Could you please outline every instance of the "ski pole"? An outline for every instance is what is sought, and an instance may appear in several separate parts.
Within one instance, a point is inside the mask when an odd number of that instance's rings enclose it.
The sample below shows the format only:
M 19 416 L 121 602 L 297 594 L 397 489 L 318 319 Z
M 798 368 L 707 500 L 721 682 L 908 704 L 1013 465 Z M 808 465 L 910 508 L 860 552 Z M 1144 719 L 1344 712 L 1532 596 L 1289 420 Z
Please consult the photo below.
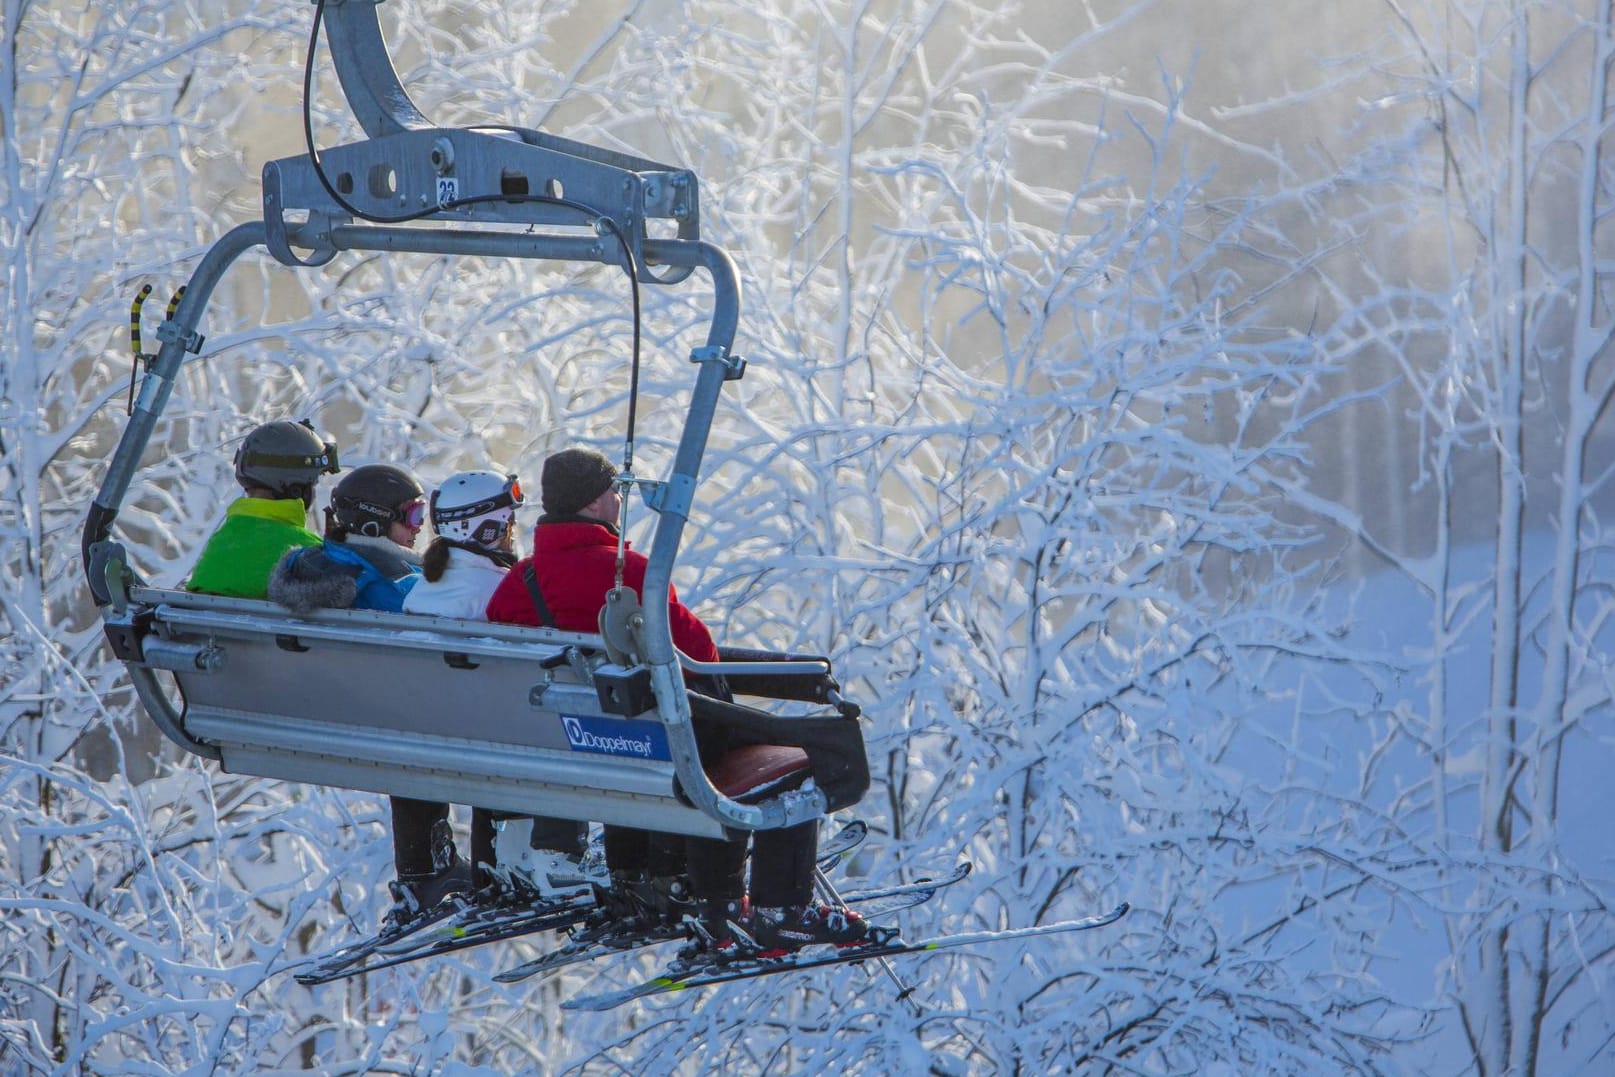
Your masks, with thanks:
M 882 956 L 876 959 L 882 969 L 898 989 L 898 999 L 909 1003 L 916 1017 L 923 1017 L 924 1009 L 913 996 L 915 989 L 902 979 L 889 958 Z M 836 907 L 842 908 L 846 907 L 836 888 L 822 868 L 815 867 L 815 881 L 823 896 Z

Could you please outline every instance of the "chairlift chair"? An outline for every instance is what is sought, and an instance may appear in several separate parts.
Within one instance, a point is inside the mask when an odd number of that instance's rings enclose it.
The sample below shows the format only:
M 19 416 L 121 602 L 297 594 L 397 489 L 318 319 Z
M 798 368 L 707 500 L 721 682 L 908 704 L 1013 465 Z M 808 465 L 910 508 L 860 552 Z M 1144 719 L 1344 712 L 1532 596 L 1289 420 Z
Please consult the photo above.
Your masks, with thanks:
M 744 374 L 745 362 L 731 353 L 741 297 L 734 265 L 722 250 L 699 239 L 698 180 L 687 171 L 517 127 L 446 129 L 430 126 L 402 87 L 384 46 L 375 0 L 325 0 L 318 9 L 344 93 L 367 139 L 268 163 L 263 170 L 263 219 L 231 229 L 206 253 L 157 332 L 161 348 L 146 360 L 141 387 L 83 530 L 83 564 L 113 652 L 126 666 L 143 708 L 169 740 L 229 772 L 702 836 L 792 826 L 857 802 L 870 783 L 856 705 L 842 698 L 826 658 L 723 648 L 720 670 L 736 693 L 812 704 L 807 713 L 785 715 L 689 692 L 683 671 L 718 672 L 682 657 L 673 645 L 667 613 L 671 576 L 721 389 Z M 693 349 L 694 387 L 670 474 L 661 481 L 634 480 L 656 517 L 641 598 L 607 610 L 600 635 L 370 611 L 326 610 L 300 616 L 272 603 L 147 586 L 112 536 L 115 519 L 187 353 L 201 352 L 201 317 L 220 279 L 242 254 L 258 246 L 291 267 L 319 266 L 348 251 L 524 258 L 624 265 L 635 284 L 675 285 L 704 269 L 714 293 L 706 344 Z M 713 784 L 697 755 L 692 720 L 728 725 L 745 745 Z M 805 751 L 813 781 L 782 795 L 739 799 L 742 787 L 796 768 Z

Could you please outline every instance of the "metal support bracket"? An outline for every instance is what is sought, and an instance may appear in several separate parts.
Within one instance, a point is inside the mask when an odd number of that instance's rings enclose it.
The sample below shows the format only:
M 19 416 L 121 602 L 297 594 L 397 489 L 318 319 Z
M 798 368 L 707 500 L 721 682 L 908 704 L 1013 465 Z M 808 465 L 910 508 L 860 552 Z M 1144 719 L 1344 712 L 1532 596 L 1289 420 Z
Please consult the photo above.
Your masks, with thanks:
M 190 353 L 199 354 L 205 340 L 204 335 L 192 330 L 187 330 L 179 323 L 172 319 L 168 319 L 159 324 L 155 334 L 159 340 L 178 344 Z M 151 361 L 155 360 L 153 355 L 146 365 L 149 372 Z
M 128 608 L 128 587 L 134 580 L 124 548 L 117 542 L 102 540 L 90 544 L 87 550 L 88 558 L 87 573 L 92 593 L 98 605 L 110 606 L 115 614 L 122 615 Z
M 690 475 L 674 474 L 668 481 L 641 483 L 643 500 L 651 509 L 659 513 L 672 513 L 687 518 L 694 501 L 695 479 Z
M 644 624 L 639 598 L 631 588 L 617 587 L 609 591 L 598 617 L 598 628 L 608 657 L 612 663 L 627 667 L 639 666 L 643 660 L 644 649 L 640 637 Z
M 349 106 L 367 134 L 375 138 L 428 124 L 402 85 L 391 62 L 380 27 L 377 7 L 386 0 L 323 0 L 323 27 L 333 63 Z
M 739 380 L 743 378 L 746 367 L 746 360 L 742 357 L 731 355 L 723 348 L 712 345 L 704 345 L 692 349 L 690 360 L 695 363 L 717 362 L 724 367 L 724 381 Z
M 694 172 L 516 126 L 494 125 L 455 129 L 432 127 L 405 91 L 387 53 L 375 9 L 383 0 L 327 0 L 324 17 L 333 61 L 350 107 L 370 138 L 319 151 L 317 160 L 307 154 L 266 163 L 263 173 L 263 201 L 269 248 L 276 258 L 290 265 L 322 264 L 335 254 L 331 228 L 357 218 L 380 224 L 402 224 L 429 217 L 439 221 L 602 228 L 619 239 L 643 283 L 672 284 L 686 279 L 694 267 L 680 265 L 654 270 L 647 240 L 699 240 L 699 188 Z M 650 222 L 665 222 L 652 237 Z M 313 253 L 297 258 L 293 246 Z

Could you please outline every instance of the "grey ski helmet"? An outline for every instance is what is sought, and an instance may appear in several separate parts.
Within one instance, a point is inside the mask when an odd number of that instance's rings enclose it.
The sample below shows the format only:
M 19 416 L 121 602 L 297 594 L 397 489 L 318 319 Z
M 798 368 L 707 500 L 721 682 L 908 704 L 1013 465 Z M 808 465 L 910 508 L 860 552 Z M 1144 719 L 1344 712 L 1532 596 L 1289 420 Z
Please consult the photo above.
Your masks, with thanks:
M 420 503 L 423 519 L 425 513 L 423 485 L 405 469 L 393 465 L 374 464 L 358 467 L 348 472 L 338 483 L 332 493 L 330 511 L 335 520 L 345 531 L 371 537 L 385 536 L 391 523 L 404 518 L 411 503 Z
M 338 473 L 339 467 L 336 443 L 322 440 L 307 420 L 297 421 L 283 420 L 260 425 L 245 437 L 235 456 L 235 477 L 242 488 L 263 487 L 283 499 L 300 498 L 308 505 L 312 505 L 314 489 L 321 475 Z

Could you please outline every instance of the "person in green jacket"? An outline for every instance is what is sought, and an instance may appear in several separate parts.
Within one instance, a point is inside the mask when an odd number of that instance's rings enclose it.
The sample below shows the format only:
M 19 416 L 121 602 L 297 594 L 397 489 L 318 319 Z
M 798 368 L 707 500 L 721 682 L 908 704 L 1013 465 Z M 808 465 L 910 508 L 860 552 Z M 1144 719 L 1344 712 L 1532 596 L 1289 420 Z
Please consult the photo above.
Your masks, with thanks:
M 307 527 L 307 514 L 313 505 L 317 483 L 322 475 L 338 473 L 337 446 L 320 438 L 309 423 L 284 420 L 261 425 L 247 435 L 235 456 L 235 475 L 245 494 L 227 507 L 225 520 L 209 539 L 185 586 L 189 591 L 245 598 L 266 599 L 269 576 L 283 555 L 296 547 L 320 547 L 324 538 Z

